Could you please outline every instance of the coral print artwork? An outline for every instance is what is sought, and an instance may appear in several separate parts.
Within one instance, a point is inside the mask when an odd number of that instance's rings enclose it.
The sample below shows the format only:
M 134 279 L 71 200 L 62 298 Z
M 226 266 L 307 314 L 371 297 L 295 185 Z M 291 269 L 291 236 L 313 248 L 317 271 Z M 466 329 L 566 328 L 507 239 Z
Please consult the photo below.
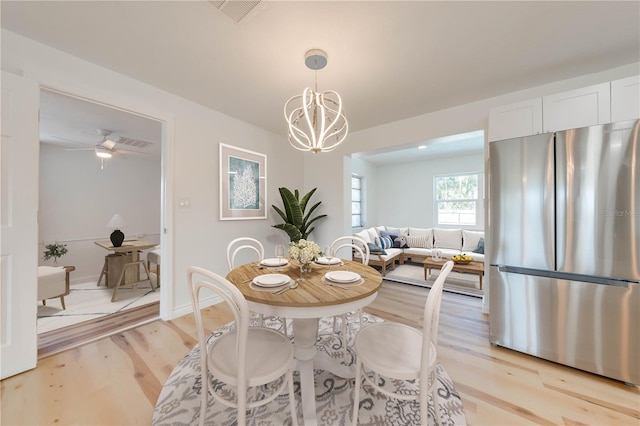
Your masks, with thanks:
M 220 220 L 266 219 L 266 156 L 261 154 L 236 147 L 220 144 Z

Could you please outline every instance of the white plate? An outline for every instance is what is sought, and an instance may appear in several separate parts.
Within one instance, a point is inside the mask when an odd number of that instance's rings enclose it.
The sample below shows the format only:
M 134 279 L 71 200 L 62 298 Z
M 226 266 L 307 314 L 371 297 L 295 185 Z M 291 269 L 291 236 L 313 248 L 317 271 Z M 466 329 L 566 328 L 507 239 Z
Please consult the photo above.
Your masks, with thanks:
M 332 257 L 329 261 L 329 259 L 325 257 L 321 257 L 316 260 L 316 263 L 324 265 L 334 265 L 339 264 L 341 263 L 341 259 L 336 257 Z
M 325 274 L 325 278 L 331 281 L 339 283 L 351 283 L 357 281 L 362 277 L 358 274 L 350 271 L 331 271 Z
M 284 285 L 290 281 L 290 277 L 286 275 L 282 274 L 266 274 L 258 276 L 253 279 L 253 283 L 258 286 L 265 287 L 276 287 Z
M 260 263 L 261 265 L 271 267 L 275 267 L 284 266 L 288 264 L 288 263 L 287 259 L 283 258 L 279 259 L 280 258 L 269 258 L 267 259 L 263 259 Z

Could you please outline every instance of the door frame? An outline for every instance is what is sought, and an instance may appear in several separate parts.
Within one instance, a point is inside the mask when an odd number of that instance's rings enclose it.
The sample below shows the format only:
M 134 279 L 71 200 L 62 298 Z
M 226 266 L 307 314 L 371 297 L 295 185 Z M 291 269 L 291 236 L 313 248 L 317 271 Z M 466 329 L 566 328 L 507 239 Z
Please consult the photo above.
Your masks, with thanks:
M 80 88 L 70 84 L 46 81 L 46 79 L 38 78 L 39 90 L 51 91 L 80 100 L 115 109 L 158 122 L 161 126 L 161 201 L 160 238 L 162 265 L 160 272 L 159 282 L 166 283 L 160 290 L 160 318 L 164 320 L 171 319 L 173 310 L 173 280 L 171 279 L 173 272 L 173 229 L 168 224 L 173 223 L 173 215 L 170 208 L 173 198 L 173 162 L 171 156 L 166 154 L 172 152 L 173 142 L 173 118 L 168 112 L 160 110 L 155 106 L 136 99 L 108 95 L 99 89 L 89 88 Z

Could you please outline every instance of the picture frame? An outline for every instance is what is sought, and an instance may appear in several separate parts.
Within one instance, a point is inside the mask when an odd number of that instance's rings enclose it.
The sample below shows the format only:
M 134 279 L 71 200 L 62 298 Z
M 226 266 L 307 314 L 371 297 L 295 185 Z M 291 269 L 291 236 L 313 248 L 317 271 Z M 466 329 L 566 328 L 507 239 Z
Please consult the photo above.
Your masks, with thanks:
M 220 194 L 220 220 L 240 220 L 267 219 L 267 186 L 267 157 L 263 154 L 225 144 L 220 142 L 219 146 Z

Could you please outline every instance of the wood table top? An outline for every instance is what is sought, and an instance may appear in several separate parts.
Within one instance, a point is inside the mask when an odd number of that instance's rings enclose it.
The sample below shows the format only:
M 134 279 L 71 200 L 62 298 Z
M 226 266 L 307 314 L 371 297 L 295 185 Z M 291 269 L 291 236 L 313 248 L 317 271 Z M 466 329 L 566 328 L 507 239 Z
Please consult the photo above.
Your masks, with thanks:
M 276 306 L 299 307 L 325 306 L 342 304 L 361 299 L 376 293 L 381 286 L 382 278 L 378 271 L 373 268 L 356 261 L 343 260 L 344 265 L 333 265 L 330 270 L 326 265 L 313 264 L 311 273 L 304 274 L 304 280 L 300 281 L 297 289 L 291 289 L 279 295 L 274 294 L 269 291 L 262 291 L 254 290 L 251 286 L 252 279 L 260 275 L 274 273 L 286 274 L 295 280 L 300 277 L 299 266 L 291 262 L 286 266 L 281 268 L 273 267 L 259 267 L 260 261 L 251 262 L 233 269 L 226 278 L 235 285 L 249 301 Z M 348 270 L 360 274 L 363 278 L 363 283 L 359 285 L 345 285 L 349 289 L 345 289 L 325 284 L 323 276 L 330 271 Z
M 120 247 L 114 247 L 111 241 L 107 239 L 108 240 L 101 240 L 95 241 L 95 244 L 105 249 L 110 250 L 116 252 L 128 252 L 136 250 L 145 250 L 156 246 L 159 244 L 140 240 L 125 240 Z

